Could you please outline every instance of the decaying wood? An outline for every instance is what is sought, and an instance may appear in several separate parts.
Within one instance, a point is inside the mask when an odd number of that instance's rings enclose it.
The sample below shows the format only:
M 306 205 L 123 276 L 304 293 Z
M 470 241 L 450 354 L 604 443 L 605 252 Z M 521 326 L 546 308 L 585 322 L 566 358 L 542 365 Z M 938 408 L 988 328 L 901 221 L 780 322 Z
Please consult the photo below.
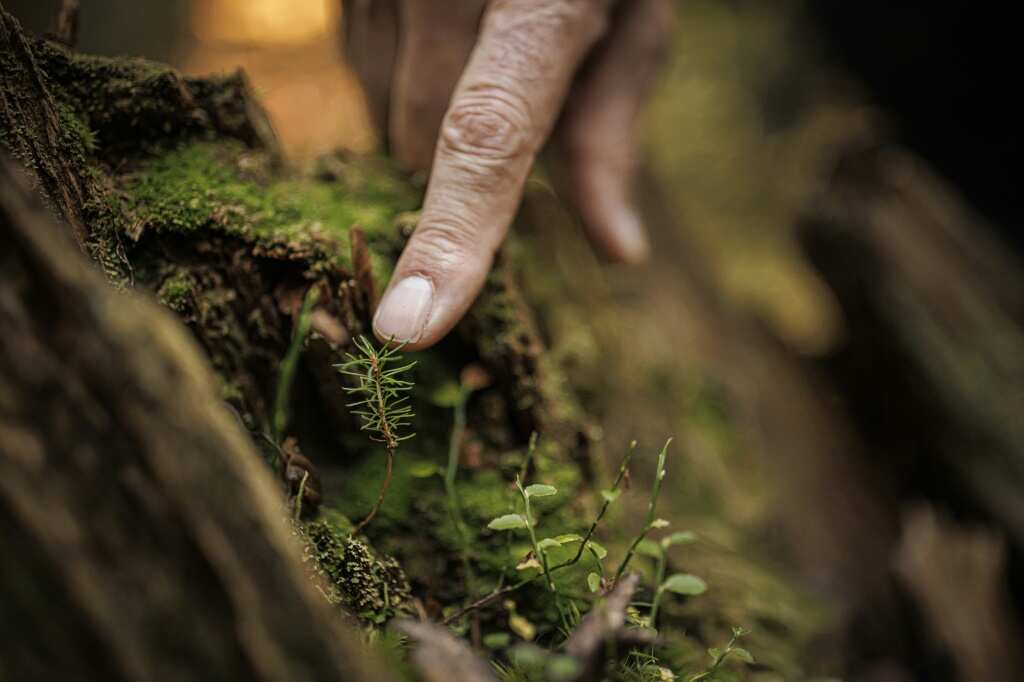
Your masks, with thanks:
M 952 652 L 964 679 L 975 681 L 1014 679 L 1024 664 L 1019 646 L 1022 633 L 1006 597 L 1006 547 L 998 533 L 984 528 L 967 529 L 951 523 L 930 508 L 922 507 L 907 512 L 902 540 L 896 556 L 897 570 L 907 589 L 914 597 L 925 615 L 931 634 Z
M 31 38 L 27 37 L 14 17 L 6 12 L 0 3 L 0 54 L 4 54 L 4 62 L 0 70 L 0 131 L 23 131 L 15 135 L 5 136 L 3 143 L 22 163 L 32 168 L 34 177 L 44 194 L 52 203 L 57 212 L 72 228 L 75 239 L 83 250 L 88 236 L 83 217 L 83 207 L 91 192 L 87 181 L 67 155 L 55 154 L 60 145 L 62 126 L 58 107 L 42 74 L 31 46 Z
M 380 680 L 387 678 L 329 611 L 298 562 L 281 496 L 252 446 L 217 398 L 209 370 L 182 325 L 152 302 L 115 292 L 75 249 L 64 228 L 58 227 L 32 199 L 23 179 L 5 159 L 0 170 L 0 371 L 0 528 L 5 544 L 0 573 L 6 596 L 0 601 L 0 677 L 7 679 L 165 680 L 169 679 Z
M 61 7 L 56 18 L 56 24 L 54 35 L 56 40 L 69 47 L 74 48 L 77 44 L 80 4 L 80 0 L 62 0 Z
M 601 678 L 606 662 L 618 652 L 626 651 L 631 647 L 653 644 L 653 634 L 650 630 L 626 629 L 626 611 L 639 584 L 639 573 L 628 573 L 619 580 L 609 595 L 587 614 L 566 642 L 564 651 L 577 659 L 581 664 L 580 680 L 597 680 Z
M 462 682 L 496 682 L 495 676 L 485 661 L 477 656 L 465 640 L 455 637 L 447 627 L 426 621 L 405 620 L 396 623 L 395 628 L 415 641 L 411 659 L 425 682 L 451 682 L 455 680 Z

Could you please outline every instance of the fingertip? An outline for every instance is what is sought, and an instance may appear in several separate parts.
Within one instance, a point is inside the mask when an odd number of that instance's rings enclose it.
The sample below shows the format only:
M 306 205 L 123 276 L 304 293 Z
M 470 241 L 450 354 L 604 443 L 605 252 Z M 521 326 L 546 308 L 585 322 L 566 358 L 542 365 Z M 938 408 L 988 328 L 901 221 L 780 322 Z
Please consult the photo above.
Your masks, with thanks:
M 632 265 L 642 264 L 650 259 L 652 250 L 648 234 L 642 219 L 627 198 L 626 181 L 621 174 L 608 173 L 600 164 L 584 164 L 584 168 L 577 171 L 581 179 L 571 199 L 583 223 L 587 236 L 602 255 L 614 262 Z
M 647 232 L 640 217 L 634 209 L 628 206 L 623 206 L 619 210 L 606 229 L 608 234 L 606 240 L 605 249 L 608 256 L 615 260 L 626 264 L 635 265 L 647 262 L 651 256 L 651 247 Z

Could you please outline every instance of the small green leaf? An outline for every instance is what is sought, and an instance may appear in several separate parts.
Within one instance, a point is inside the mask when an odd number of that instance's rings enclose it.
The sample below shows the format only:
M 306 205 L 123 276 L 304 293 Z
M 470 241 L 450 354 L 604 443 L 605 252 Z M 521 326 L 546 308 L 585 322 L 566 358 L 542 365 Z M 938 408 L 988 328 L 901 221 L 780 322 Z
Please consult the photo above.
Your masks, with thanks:
M 553 538 L 560 544 L 566 544 L 572 542 L 579 542 L 583 540 L 582 536 L 575 534 L 563 534 Z
M 603 546 L 596 542 L 592 540 L 587 542 L 587 546 L 595 555 L 599 560 L 603 560 L 607 555 L 607 550 Z
M 527 524 L 525 517 L 519 514 L 507 514 L 494 519 L 488 524 L 488 528 L 495 530 L 510 530 L 526 528 Z
M 667 527 L 670 525 L 670 522 L 663 518 L 660 518 L 653 520 L 650 527 L 653 529 L 659 529 Z
M 614 490 L 602 490 L 600 494 L 606 502 L 611 503 L 615 501 L 621 494 L 621 489 L 616 489 Z
M 450 381 L 443 384 L 430 394 L 429 399 L 431 403 L 440 407 L 453 407 L 463 400 L 463 391 L 459 384 L 453 381 Z
M 483 644 L 488 648 L 493 649 L 500 649 L 508 646 L 511 638 L 508 632 L 496 632 L 485 635 L 482 639 Z
M 524 489 L 527 496 L 532 498 L 537 497 L 543 497 L 555 495 L 557 493 L 557 489 L 553 486 L 542 484 L 531 484 Z
M 600 589 L 601 583 L 601 577 L 595 572 L 590 572 L 587 576 L 587 583 L 589 588 L 591 592 L 596 592 Z
M 739 647 L 734 647 L 728 650 L 729 655 L 748 664 L 754 664 L 755 662 L 754 658 L 747 649 Z
M 547 668 L 548 679 L 558 681 L 576 679 L 581 672 L 581 664 L 575 657 L 567 655 L 562 654 L 552 656 L 548 663 Z
M 410 475 L 414 478 L 427 478 L 440 473 L 440 468 L 436 463 L 423 460 L 413 462 L 409 468 Z
M 661 540 L 661 546 L 667 549 L 668 548 L 677 545 L 694 543 L 697 539 L 696 534 L 691 531 L 681 531 L 679 532 L 675 532 Z
M 542 551 L 552 548 L 561 546 L 561 543 L 557 539 L 551 538 L 544 538 L 537 543 L 537 547 Z
M 716 647 L 712 647 L 707 650 L 713 661 L 719 661 L 722 655 L 722 650 Z
M 511 659 L 516 666 L 529 669 L 543 665 L 548 655 L 548 652 L 534 645 L 517 644 L 512 650 Z
M 655 559 L 660 559 L 663 554 L 662 546 L 647 537 L 639 542 L 635 550 L 637 554 Z
M 666 590 L 677 594 L 694 596 L 704 593 L 707 588 L 706 583 L 699 577 L 689 574 L 674 574 L 665 580 L 665 581 L 659 589 Z

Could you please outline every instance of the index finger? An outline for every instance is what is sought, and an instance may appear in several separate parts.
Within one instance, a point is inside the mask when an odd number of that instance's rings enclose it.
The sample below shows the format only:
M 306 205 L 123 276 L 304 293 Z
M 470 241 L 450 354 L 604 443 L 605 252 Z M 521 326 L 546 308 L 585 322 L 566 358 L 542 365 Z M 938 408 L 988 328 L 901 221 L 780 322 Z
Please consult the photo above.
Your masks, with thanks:
M 421 220 L 397 265 L 373 324 L 379 338 L 407 342 L 412 349 L 430 346 L 446 334 L 464 314 L 480 290 L 496 252 L 514 216 L 526 178 L 537 153 L 554 124 L 574 74 L 587 51 L 600 36 L 607 20 L 604 0 L 496 0 L 486 12 L 479 39 L 442 123 Z

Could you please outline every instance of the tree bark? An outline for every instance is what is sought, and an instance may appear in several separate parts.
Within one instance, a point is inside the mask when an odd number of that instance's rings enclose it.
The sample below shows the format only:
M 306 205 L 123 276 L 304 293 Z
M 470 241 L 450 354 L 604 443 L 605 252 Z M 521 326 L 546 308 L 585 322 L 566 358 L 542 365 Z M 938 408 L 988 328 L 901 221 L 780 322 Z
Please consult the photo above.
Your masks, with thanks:
M 311 581 L 298 564 L 283 501 L 256 452 L 215 395 L 213 380 L 195 345 L 170 315 L 152 303 L 114 291 L 79 255 L 66 235 L 31 201 L 24 182 L 5 159 L 0 176 L 0 394 L 0 524 L 7 549 L 0 570 L 5 596 L 0 603 L 0 671 L 6 679 L 131 679 L 381 680 L 383 675 L 313 592 Z

